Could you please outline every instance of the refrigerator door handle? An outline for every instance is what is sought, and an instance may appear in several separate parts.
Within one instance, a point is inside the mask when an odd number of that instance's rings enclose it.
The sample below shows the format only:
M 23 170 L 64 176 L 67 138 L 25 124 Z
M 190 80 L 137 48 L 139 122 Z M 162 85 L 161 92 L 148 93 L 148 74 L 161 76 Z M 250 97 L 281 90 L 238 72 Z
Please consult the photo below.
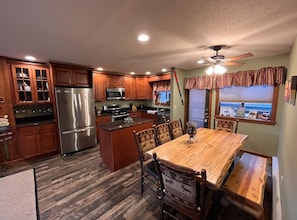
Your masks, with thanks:
M 90 129 L 93 129 L 94 127 L 95 126 L 90 126 L 88 127 L 76 129 L 65 131 L 62 132 L 62 134 L 66 134 L 77 133 L 86 131 Z

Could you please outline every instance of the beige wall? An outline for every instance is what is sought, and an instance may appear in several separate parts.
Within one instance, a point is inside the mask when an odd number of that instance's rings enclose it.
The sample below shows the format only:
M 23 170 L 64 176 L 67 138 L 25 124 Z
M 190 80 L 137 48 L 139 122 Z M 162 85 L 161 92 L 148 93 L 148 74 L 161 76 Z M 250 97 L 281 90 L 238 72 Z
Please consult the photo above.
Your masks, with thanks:
M 297 182 L 297 170 L 296 172 L 297 164 L 297 104 L 294 106 L 290 104 L 282 102 L 284 106 L 283 108 L 282 121 L 280 128 L 279 143 L 278 147 L 279 151 L 279 158 L 280 174 L 283 178 L 280 183 L 281 191 L 281 197 L 283 220 L 295 220 L 297 217 L 297 194 L 296 190 Z M 297 76 L 297 39 L 296 37 L 289 59 L 288 73 L 287 78 L 289 79 L 292 75 Z
M 251 123 L 241 122 L 239 124 L 238 133 L 248 134 L 249 136 L 248 140 L 244 148 L 250 150 L 259 152 L 264 154 L 271 155 L 277 155 L 280 129 L 281 123 L 281 117 L 283 110 L 283 99 L 284 85 L 281 85 L 280 88 L 278 104 L 277 115 L 276 119 L 277 123 L 276 125 L 264 125 Z M 288 67 L 289 54 L 282 54 L 284 55 L 273 56 L 264 58 L 245 60 L 245 64 L 241 66 L 235 67 L 228 67 L 228 72 L 236 72 L 240 70 L 259 69 L 263 67 L 276 66 L 283 66 Z M 184 72 L 184 78 L 188 78 L 199 75 L 204 75 L 206 67 L 189 70 Z M 215 100 L 216 93 L 214 90 L 212 98 L 212 116 L 214 115 Z

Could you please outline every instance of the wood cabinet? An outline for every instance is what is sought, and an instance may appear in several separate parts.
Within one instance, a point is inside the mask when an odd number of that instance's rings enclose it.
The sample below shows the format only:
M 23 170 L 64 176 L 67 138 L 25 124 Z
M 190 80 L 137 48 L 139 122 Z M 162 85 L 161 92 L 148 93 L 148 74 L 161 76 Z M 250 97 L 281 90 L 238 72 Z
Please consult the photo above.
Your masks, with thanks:
M 102 101 L 106 100 L 106 75 L 100 74 L 93 74 L 93 85 L 94 95 L 95 101 Z
M 158 124 L 158 115 L 156 114 L 149 114 L 146 112 L 142 112 L 142 118 L 146 118 L 153 119 L 154 120 L 154 124 Z
M 142 112 L 140 111 L 136 111 L 134 112 L 130 112 L 130 117 L 135 118 L 142 118 Z
M 105 116 L 97 116 L 96 119 L 96 129 L 97 139 L 99 142 L 100 132 L 99 125 L 102 124 L 106 123 L 110 123 L 111 121 L 111 116 L 109 115 Z
M 52 152 L 57 152 L 58 150 L 58 143 L 56 123 L 52 122 L 54 123 L 48 123 L 44 124 L 36 125 L 21 127 L 18 128 L 18 132 L 19 138 L 18 137 L 19 144 L 21 147 L 22 153 L 24 158 L 30 158 Z
M 91 80 L 92 77 L 88 70 L 79 69 L 63 68 L 58 67 L 53 69 L 54 77 L 54 85 L 57 86 L 66 86 L 85 87 L 90 87 L 92 83 Z
M 12 76 L 14 92 L 14 104 L 26 104 L 41 103 L 45 103 L 52 102 L 53 97 L 51 87 L 51 77 L 49 69 L 47 66 L 35 65 L 15 64 L 11 64 L 10 67 Z
M 158 81 L 171 80 L 171 76 L 170 73 L 165 73 L 167 74 L 158 75 L 154 76 L 150 76 L 148 79 L 149 82 L 154 82 Z
M 106 83 L 106 87 L 111 88 L 123 88 L 124 86 L 124 77 L 122 76 L 112 75 L 108 75 L 107 78 Z
M 100 130 L 100 151 L 102 160 L 109 170 L 114 171 L 118 170 L 138 160 L 139 158 L 136 144 L 134 136 L 133 131 L 138 131 L 150 128 L 152 127 L 153 123 L 151 120 L 144 119 L 140 119 L 134 123 L 129 126 L 118 129 L 107 130 L 101 127 Z
M 148 99 L 152 99 L 152 88 L 149 83 L 147 77 L 140 77 L 136 78 L 136 89 L 137 99 L 148 100 Z
M 124 86 L 125 88 L 125 96 L 126 100 L 135 100 L 137 98 L 136 93 L 136 81 L 135 77 L 126 77 L 124 78 L 125 80 Z
M 153 98 L 152 89 L 152 88 L 147 77 L 138 77 L 126 76 L 108 75 L 94 72 L 93 74 L 93 78 L 94 86 L 93 84 L 95 99 L 97 101 L 105 101 L 106 99 L 106 88 L 121 88 L 121 87 L 125 88 L 125 96 L 126 100 L 149 100 Z

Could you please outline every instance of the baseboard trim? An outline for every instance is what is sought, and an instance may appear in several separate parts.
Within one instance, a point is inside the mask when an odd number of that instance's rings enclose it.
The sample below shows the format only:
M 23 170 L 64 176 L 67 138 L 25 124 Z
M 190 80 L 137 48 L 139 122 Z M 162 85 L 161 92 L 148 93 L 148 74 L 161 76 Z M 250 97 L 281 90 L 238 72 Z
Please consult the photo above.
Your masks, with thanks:
M 280 195 L 280 184 L 279 167 L 278 158 L 274 156 L 272 158 L 272 190 L 273 198 L 272 196 L 273 214 L 272 219 L 275 220 L 282 220 L 281 200 Z

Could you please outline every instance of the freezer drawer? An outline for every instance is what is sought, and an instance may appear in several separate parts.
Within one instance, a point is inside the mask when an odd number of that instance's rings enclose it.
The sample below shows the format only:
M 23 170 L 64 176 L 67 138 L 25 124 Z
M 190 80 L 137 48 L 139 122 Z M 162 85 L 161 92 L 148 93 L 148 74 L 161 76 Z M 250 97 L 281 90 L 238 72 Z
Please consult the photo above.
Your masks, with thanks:
M 96 131 L 95 126 L 90 126 L 92 127 L 77 129 L 70 131 L 71 130 L 66 131 L 62 131 L 60 136 L 61 146 L 61 153 L 62 155 L 84 149 L 88 147 L 95 146 L 96 144 Z

